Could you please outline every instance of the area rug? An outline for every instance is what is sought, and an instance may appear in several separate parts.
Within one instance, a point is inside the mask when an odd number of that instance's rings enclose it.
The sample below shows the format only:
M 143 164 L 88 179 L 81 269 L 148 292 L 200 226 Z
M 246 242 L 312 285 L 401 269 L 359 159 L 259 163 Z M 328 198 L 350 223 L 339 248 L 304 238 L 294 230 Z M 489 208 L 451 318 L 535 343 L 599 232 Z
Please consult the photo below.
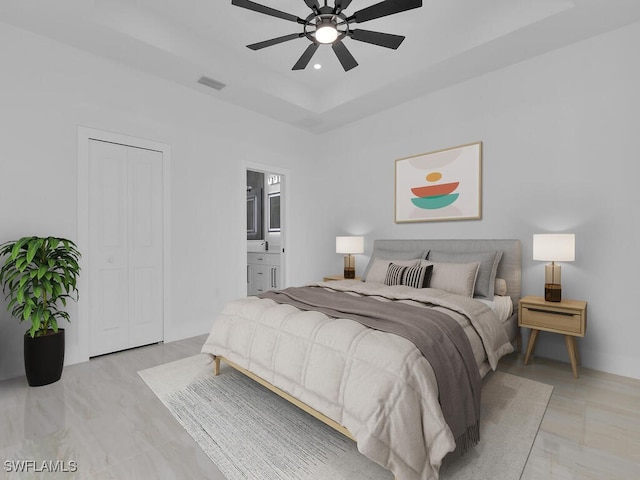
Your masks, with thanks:
M 198 355 L 138 372 L 141 377 L 204 451 L 228 480 L 252 479 L 287 480 L 393 480 L 393 475 L 358 452 L 355 443 L 258 384 L 223 363 L 220 376 L 213 377 L 213 367 L 207 355 Z M 484 380 L 482 394 L 481 442 L 470 453 L 442 467 L 440 478 L 444 480 L 518 480 L 522 473 L 552 392 L 551 386 L 500 372 L 492 372 Z

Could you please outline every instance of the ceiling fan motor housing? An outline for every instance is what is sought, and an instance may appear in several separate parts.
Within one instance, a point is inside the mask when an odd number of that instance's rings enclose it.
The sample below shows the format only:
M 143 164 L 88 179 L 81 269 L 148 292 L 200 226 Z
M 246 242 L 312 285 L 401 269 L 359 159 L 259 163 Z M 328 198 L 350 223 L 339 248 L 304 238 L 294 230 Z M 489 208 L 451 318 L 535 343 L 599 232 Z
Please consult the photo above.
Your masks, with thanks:
M 311 41 L 315 43 L 326 44 L 331 44 L 341 40 L 349 34 L 349 25 L 344 14 L 334 14 L 332 8 L 329 13 L 311 14 L 305 19 L 304 32 L 305 36 Z M 332 29 L 335 33 L 335 37 L 327 41 L 321 38 L 321 34 L 317 32 L 324 28 Z

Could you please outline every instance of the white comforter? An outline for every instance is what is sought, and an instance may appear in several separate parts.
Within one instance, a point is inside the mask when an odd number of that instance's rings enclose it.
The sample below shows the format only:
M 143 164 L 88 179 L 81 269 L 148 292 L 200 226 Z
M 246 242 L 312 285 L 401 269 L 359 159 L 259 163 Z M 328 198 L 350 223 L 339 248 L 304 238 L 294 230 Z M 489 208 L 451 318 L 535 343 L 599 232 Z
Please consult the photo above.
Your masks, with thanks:
M 223 356 L 252 372 L 346 427 L 356 439 L 359 451 L 394 473 L 398 480 L 436 480 L 443 456 L 455 448 L 454 439 L 443 418 L 438 401 L 438 388 L 432 368 L 413 343 L 399 336 L 369 329 L 352 320 L 330 318 L 318 312 L 303 312 L 291 306 L 278 304 L 271 300 L 248 297 L 228 303 L 213 325 L 211 332 L 202 349 L 203 353 Z M 318 284 L 332 289 L 374 296 L 383 300 L 394 300 L 428 302 L 447 312 L 461 324 L 470 339 L 480 371 L 488 364 L 494 370 L 500 357 L 513 350 L 504 331 L 492 310 L 482 302 L 432 289 L 419 289 L 353 281 L 336 281 Z

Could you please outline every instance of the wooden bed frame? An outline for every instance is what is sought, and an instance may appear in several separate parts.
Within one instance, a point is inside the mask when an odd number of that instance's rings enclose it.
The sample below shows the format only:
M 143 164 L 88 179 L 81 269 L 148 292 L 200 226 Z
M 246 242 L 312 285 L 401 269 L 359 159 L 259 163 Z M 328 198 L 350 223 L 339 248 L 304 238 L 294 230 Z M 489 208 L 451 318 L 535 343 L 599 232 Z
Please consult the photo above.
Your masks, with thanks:
M 221 360 L 227 364 L 268 389 L 329 426 L 354 441 L 357 441 L 352 434 L 343 426 L 330 418 L 287 393 L 251 372 L 221 356 L 214 357 L 214 376 L 218 376 L 220 372 Z
M 510 321 L 517 317 L 517 310 L 518 302 L 521 296 L 521 245 L 519 240 L 456 240 L 374 240 L 374 255 L 376 249 L 400 251 L 412 251 L 418 249 L 451 252 L 484 252 L 492 250 L 503 250 L 503 255 L 497 273 L 497 278 L 504 278 L 507 282 L 508 289 L 507 294 L 511 296 L 514 303 L 514 316 Z M 214 377 L 220 374 L 221 361 L 255 381 L 355 442 L 355 438 L 347 428 L 253 373 L 222 356 L 214 356 Z M 519 349 L 521 344 L 519 328 L 515 337 L 510 341 L 516 341 Z

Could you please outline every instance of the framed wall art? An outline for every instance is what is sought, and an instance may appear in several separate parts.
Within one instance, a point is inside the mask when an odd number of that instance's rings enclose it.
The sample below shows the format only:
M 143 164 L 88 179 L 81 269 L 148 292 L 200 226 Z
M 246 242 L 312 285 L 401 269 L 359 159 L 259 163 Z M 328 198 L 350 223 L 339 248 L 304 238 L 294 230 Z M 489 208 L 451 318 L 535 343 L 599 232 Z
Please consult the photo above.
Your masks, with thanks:
M 482 177 L 482 142 L 477 142 L 395 160 L 395 223 L 455 220 L 481 219 Z

